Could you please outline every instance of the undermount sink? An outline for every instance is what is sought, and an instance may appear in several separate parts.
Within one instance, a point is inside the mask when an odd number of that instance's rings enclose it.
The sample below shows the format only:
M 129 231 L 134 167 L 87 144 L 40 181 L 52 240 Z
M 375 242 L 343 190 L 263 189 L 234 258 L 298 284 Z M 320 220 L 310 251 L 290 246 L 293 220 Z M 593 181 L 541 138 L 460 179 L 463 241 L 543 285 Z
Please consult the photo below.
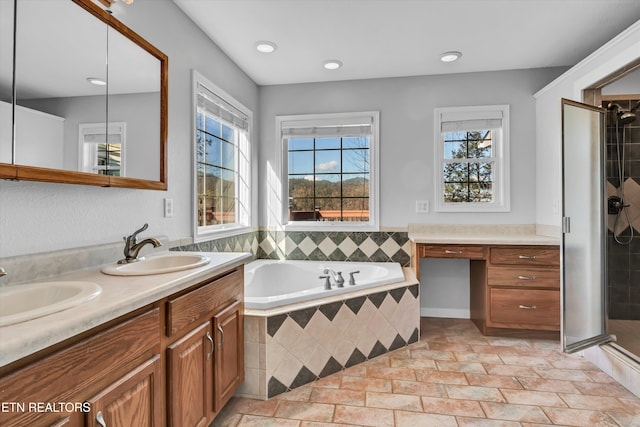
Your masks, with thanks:
M 0 287 L 0 326 L 5 326 L 23 322 L 65 310 L 91 300 L 100 294 L 103 289 L 97 284 L 92 282 L 78 281 L 57 281 L 55 282 L 48 282 Z
M 174 254 L 162 255 L 145 258 L 133 263 L 109 265 L 102 268 L 102 272 L 109 275 L 128 276 L 134 276 L 160 274 L 190 269 L 200 267 L 209 263 L 210 259 L 206 256 L 197 254 L 186 254 L 176 253 Z

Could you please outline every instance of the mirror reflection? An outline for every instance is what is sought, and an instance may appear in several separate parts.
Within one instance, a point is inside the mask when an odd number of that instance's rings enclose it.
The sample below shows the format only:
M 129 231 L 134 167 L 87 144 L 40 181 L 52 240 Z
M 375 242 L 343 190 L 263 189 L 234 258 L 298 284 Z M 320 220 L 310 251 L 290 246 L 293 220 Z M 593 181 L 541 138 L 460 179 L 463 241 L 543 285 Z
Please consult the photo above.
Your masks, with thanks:
M 11 147 L 11 136 L 5 132 L 5 123 L 11 124 L 11 70 L 12 14 L 13 2 L 2 0 L 2 59 L 0 90 L 2 105 L 2 131 L 0 143 L 0 163 L 23 165 L 157 181 L 161 179 L 161 61 L 138 44 L 81 7 L 72 0 L 17 0 L 15 86 L 15 153 Z

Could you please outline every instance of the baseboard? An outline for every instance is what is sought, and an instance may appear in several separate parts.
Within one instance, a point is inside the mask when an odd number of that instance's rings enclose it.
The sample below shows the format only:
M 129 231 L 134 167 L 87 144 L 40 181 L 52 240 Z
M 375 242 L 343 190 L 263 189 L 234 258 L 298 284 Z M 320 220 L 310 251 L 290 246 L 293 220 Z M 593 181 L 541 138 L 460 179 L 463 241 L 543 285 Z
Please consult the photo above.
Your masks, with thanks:
M 436 308 L 420 307 L 420 313 L 421 317 L 451 318 L 466 319 L 470 318 L 470 309 L 456 309 Z

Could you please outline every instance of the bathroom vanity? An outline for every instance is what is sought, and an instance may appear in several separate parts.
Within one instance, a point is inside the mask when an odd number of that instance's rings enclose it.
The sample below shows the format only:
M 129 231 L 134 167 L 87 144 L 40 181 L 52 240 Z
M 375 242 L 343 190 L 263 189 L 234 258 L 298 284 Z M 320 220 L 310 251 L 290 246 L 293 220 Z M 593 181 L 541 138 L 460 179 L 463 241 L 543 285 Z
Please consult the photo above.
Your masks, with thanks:
M 192 270 L 159 275 L 112 277 L 93 270 L 74 274 L 100 283 L 104 293 L 88 303 L 59 313 L 0 329 L 3 365 L 0 369 L 0 426 L 105 426 L 120 425 L 179 426 L 208 426 L 244 379 L 243 327 L 244 293 L 244 264 L 251 254 L 226 254 L 223 263 L 215 263 Z M 66 324 L 73 331 L 71 336 L 61 339 Z
M 418 226 L 408 231 L 412 247 L 411 264 L 418 278 L 420 277 L 420 258 L 446 258 L 468 259 L 470 263 L 470 318 L 484 335 L 507 335 L 559 339 L 560 323 L 560 267 L 559 240 L 534 234 L 534 230 L 520 226 Z

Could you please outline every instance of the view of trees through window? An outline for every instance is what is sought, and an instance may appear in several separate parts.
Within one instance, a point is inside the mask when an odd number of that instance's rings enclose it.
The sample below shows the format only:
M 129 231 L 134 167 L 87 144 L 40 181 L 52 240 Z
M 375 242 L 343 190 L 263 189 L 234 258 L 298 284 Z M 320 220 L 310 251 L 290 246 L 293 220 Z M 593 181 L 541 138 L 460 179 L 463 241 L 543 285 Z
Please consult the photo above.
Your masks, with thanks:
M 446 203 L 465 202 L 491 202 L 493 198 L 493 185 L 492 169 L 493 165 L 492 130 L 479 130 L 475 131 L 445 132 L 443 135 L 444 143 L 444 192 L 443 196 Z
M 288 138 L 288 161 L 289 221 L 369 221 L 369 192 L 370 170 L 369 166 L 370 144 L 369 137 L 324 137 L 320 138 Z
M 239 131 L 202 111 L 198 111 L 196 119 L 197 173 L 198 208 L 198 222 L 199 226 L 236 223 L 236 151 Z

